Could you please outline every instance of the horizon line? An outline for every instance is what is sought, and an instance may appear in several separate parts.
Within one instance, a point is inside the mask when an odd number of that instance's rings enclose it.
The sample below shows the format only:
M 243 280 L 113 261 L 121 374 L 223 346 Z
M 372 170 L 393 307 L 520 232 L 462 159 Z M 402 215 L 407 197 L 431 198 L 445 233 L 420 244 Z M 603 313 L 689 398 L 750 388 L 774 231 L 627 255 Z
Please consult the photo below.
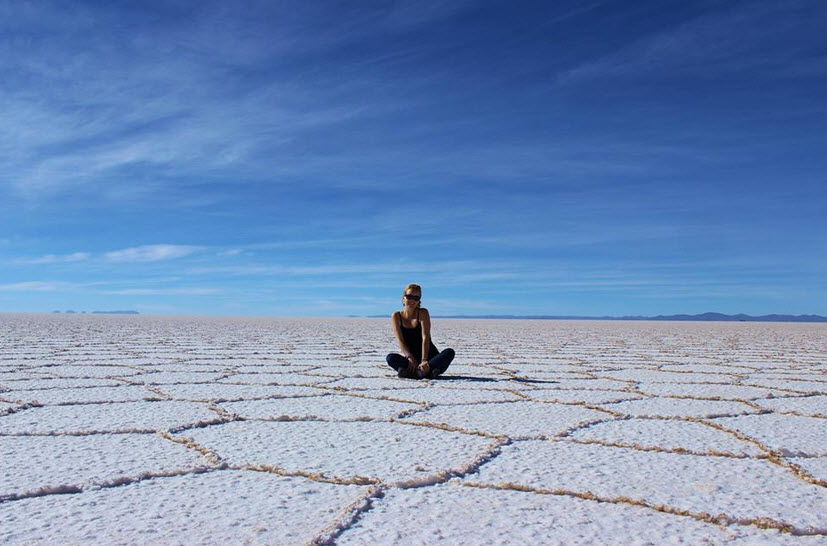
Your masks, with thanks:
M 729 314 L 714 312 L 706 312 L 698 314 L 663 314 L 651 316 L 643 315 L 598 316 L 580 315 L 516 315 L 512 314 L 494 315 L 461 315 L 455 314 L 433 315 L 433 318 L 448 319 L 491 320 L 557 320 L 606 321 L 711 322 L 770 322 L 827 323 L 827 317 L 813 313 L 805 314 L 790 314 L 772 313 L 760 315 L 748 315 L 743 313 Z M 214 314 L 164 313 L 144 313 L 134 310 L 93 311 L 56 310 L 52 311 L 0 311 L 1 314 L 66 315 L 107 315 L 184 317 L 271 318 L 388 318 L 388 314 L 359 315 L 355 314 L 343 315 L 236 315 Z

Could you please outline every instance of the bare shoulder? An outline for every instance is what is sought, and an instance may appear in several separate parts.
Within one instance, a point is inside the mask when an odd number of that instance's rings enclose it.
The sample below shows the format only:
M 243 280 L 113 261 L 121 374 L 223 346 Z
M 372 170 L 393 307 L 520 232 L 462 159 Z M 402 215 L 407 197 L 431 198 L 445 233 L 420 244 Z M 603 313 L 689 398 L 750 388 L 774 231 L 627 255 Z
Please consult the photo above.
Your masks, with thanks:
M 420 318 L 429 319 L 430 317 L 429 312 L 427 308 L 420 308 Z
M 397 310 L 392 313 L 390 317 L 392 319 L 390 320 L 395 320 L 399 317 L 400 313 L 401 312 Z

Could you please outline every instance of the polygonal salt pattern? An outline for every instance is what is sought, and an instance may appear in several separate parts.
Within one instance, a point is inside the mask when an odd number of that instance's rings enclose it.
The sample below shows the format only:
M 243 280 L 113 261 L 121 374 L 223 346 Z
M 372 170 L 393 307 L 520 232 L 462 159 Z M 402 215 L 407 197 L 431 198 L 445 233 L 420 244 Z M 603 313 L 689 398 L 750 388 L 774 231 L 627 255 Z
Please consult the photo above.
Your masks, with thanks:
M 300 399 L 282 398 L 219 403 L 218 405 L 228 412 L 246 419 L 318 418 L 323 419 L 389 419 L 401 413 L 419 408 L 417 404 L 344 395 L 323 394 L 319 396 L 305 397 Z
M 755 367 L 744 366 L 735 364 L 700 364 L 696 362 L 691 362 L 687 364 L 665 364 L 659 367 L 660 371 L 669 372 L 709 373 L 718 374 L 722 373 L 731 374 L 748 374 L 755 371 Z
M 827 435 L 827 419 L 804 416 L 781 414 L 763 414 L 725 418 L 718 418 L 711 421 L 730 429 L 734 429 L 752 439 L 759 441 L 768 448 L 789 456 L 808 455 L 827 456 L 827 443 L 825 439 Z
M 390 491 L 362 518 L 337 538 L 336 544 L 342 546 L 372 544 L 558 544 L 573 545 L 616 544 L 622 536 L 622 543 L 635 545 L 679 543 L 700 544 L 742 543 L 743 538 L 756 536 L 737 527 L 725 529 L 710 523 L 674 516 L 639 506 L 603 503 L 564 495 L 543 495 L 519 491 L 459 486 L 455 483 L 431 487 Z M 761 536 L 761 544 L 784 545 L 789 537 L 765 531 Z
M 286 366 L 295 371 L 304 371 L 312 366 L 290 367 L 289 361 L 285 359 L 269 358 L 262 358 L 253 356 L 233 355 L 225 354 L 217 358 L 195 358 L 186 360 L 186 364 L 191 365 L 198 365 L 218 367 L 229 367 L 240 372 L 249 371 L 256 371 L 269 368 L 277 369 L 281 369 Z
M 661 383 L 643 382 L 637 385 L 637 390 L 653 396 L 689 396 L 699 398 L 718 398 L 726 400 L 753 400 L 773 395 L 775 391 L 782 395 L 782 392 L 770 389 L 731 384 L 697 383 Z
M 734 381 L 734 377 L 730 375 L 719 374 L 683 373 L 662 371 L 657 369 L 624 369 L 626 370 L 603 372 L 599 373 L 601 377 L 610 377 L 615 379 L 636 382 L 659 383 L 725 383 Z
M 108 364 L 101 364 L 97 365 L 62 365 L 49 367 L 47 370 L 56 377 L 73 378 L 96 378 L 126 377 L 141 374 L 144 370 L 123 366 Z
M 480 389 L 459 389 L 445 386 L 447 381 L 431 381 L 426 388 L 409 388 L 381 389 L 358 391 L 366 396 L 384 396 L 396 399 L 418 403 L 428 403 L 442 405 L 467 404 L 475 404 L 481 402 L 514 401 L 524 399 L 515 393 L 500 390 Z
M 24 390 L 9 392 L 9 397 L 27 403 L 36 403 L 44 405 L 84 403 L 122 402 L 158 399 L 159 395 L 143 386 L 138 386 L 123 384 L 118 386 L 108 387 L 97 387 L 54 389 Z
M 325 383 L 325 386 L 358 391 L 362 390 L 385 389 L 391 391 L 395 388 L 399 387 L 410 388 L 423 388 L 427 387 L 426 381 L 411 380 L 413 379 L 405 380 L 396 378 L 396 373 L 390 368 L 388 368 L 388 376 L 375 378 L 373 377 L 347 377 L 338 379 Z
M 51 315 L 1 315 L 0 326 L 0 543 L 23 544 L 52 542 L 149 543 L 525 543 L 578 544 L 610 542 L 716 544 L 822 544 L 827 538 L 824 501 L 827 488 L 824 400 L 827 395 L 827 328 L 823 325 L 434 319 L 433 335 L 438 347 L 453 347 L 459 356 L 439 380 L 401 380 L 385 362 L 386 353 L 397 350 L 387 319 L 320 319 Z
M 191 402 L 169 401 L 156 401 L 152 402 L 134 402 L 34 407 L 5 416 L 0 421 L 0 434 L 50 434 L 70 432 L 79 433 L 129 431 L 155 431 L 205 421 L 218 419 L 219 415 L 207 408 L 205 404 Z
M 513 373 L 524 374 L 531 376 L 535 373 L 539 373 L 580 374 L 585 370 L 581 364 L 564 362 L 555 362 L 550 362 L 523 363 L 517 364 L 508 363 L 497 366 L 503 370 L 507 370 Z
M 616 412 L 632 416 L 688 417 L 707 417 L 753 413 L 760 411 L 742 402 L 735 401 L 701 400 L 680 398 L 651 398 L 603 404 L 603 408 Z
M 816 395 L 814 396 L 784 397 L 755 400 L 755 403 L 764 408 L 775 411 L 795 412 L 797 413 L 821 416 L 823 418 L 827 418 L 827 395 Z M 824 425 L 827 426 L 827 421 Z
M 405 419 L 410 421 L 443 424 L 453 427 L 473 431 L 479 431 L 494 435 L 525 436 L 555 436 L 584 423 L 610 418 L 609 414 L 580 406 L 549 403 L 519 402 L 509 403 L 492 403 L 481 405 L 438 406 L 428 410 L 416 413 Z
M 522 394 L 532 400 L 554 402 L 579 402 L 596 405 L 613 403 L 622 401 L 635 400 L 644 398 L 646 396 L 632 392 L 605 390 L 590 390 L 556 389 L 541 388 L 528 391 L 522 391 Z
M 287 385 L 260 385 L 225 383 L 206 383 L 204 384 L 186 384 L 160 385 L 155 387 L 156 391 L 177 400 L 206 401 L 219 401 L 250 400 L 280 397 L 314 396 L 320 394 L 320 390 L 310 387 Z
M 415 483 L 426 482 L 447 471 L 460 471 L 485 454 L 492 444 L 491 439 L 433 428 L 384 422 L 263 421 L 245 421 L 183 431 L 178 435 L 191 438 L 198 444 L 211 450 L 232 465 L 245 466 L 271 465 L 289 472 L 306 472 L 323 474 L 328 479 L 347 480 L 357 478 L 376 479 L 389 482 L 401 481 Z
M 631 387 L 630 382 L 619 380 L 600 378 L 572 378 L 568 377 L 555 379 L 536 378 L 525 378 L 526 383 L 538 387 L 551 387 L 561 389 L 588 390 L 617 390 Z
M 221 380 L 222 383 L 245 384 L 260 384 L 264 385 L 273 384 L 295 385 L 316 384 L 329 383 L 332 378 L 302 373 L 268 373 L 249 373 L 233 374 Z
M 162 372 L 169 374 L 175 373 L 182 374 L 194 373 L 201 374 L 216 374 L 220 376 L 231 375 L 237 371 L 231 367 L 214 364 L 195 364 L 189 361 L 184 361 L 173 364 L 169 364 L 146 366 L 142 367 L 142 375 L 148 375 L 151 380 L 154 375 Z M 161 381 L 167 382 L 165 379 Z
M 777 379 L 750 378 L 743 381 L 744 384 L 762 387 L 772 388 L 785 391 L 812 394 L 823 394 L 827 395 L 827 381 L 822 382 L 804 381 Z
M 539 371 L 535 370 L 531 371 L 521 370 L 514 372 L 510 372 L 508 375 L 517 379 L 549 383 L 557 383 L 571 380 L 584 385 L 597 385 L 601 380 L 591 377 L 586 374 L 579 372 L 575 373 L 564 371 L 553 371 L 549 370 Z M 626 382 L 618 381 L 613 384 L 615 388 L 626 387 Z
M 188 383 L 208 383 L 217 381 L 226 377 L 227 373 L 213 372 L 183 372 L 156 371 L 152 372 L 148 372 L 128 378 L 133 382 L 137 384 L 155 385 Z
M 102 387 L 123 385 L 125 382 L 113 379 L 97 378 L 59 378 L 50 377 L 46 378 L 37 378 L 7 381 L 3 382 L 1 385 L 11 392 L 22 390 L 55 389 L 82 388 L 87 387 Z
M 101 434 L 92 436 L 58 436 L 54 437 L 34 436 L 0 437 L 0 458 L 3 462 L 3 471 L 0 475 L 0 497 L 52 490 L 59 491 L 61 487 L 71 486 L 82 487 L 110 482 L 119 479 L 134 479 L 154 473 L 168 473 L 208 466 L 208 461 L 199 453 L 155 434 Z
M 759 375 L 753 374 L 746 377 L 747 380 L 751 378 L 757 378 L 773 380 L 775 379 L 783 381 L 802 382 L 816 382 L 825 383 L 824 376 L 820 373 L 810 373 L 782 371 L 780 370 L 774 373 L 770 373 L 764 372 Z
M 527 440 L 505 447 L 497 458 L 480 468 L 477 474 L 466 477 L 466 481 L 491 485 L 512 484 L 545 490 L 592 494 L 607 499 L 626 498 L 652 506 L 661 505 L 696 514 L 726 514 L 734 518 L 757 520 L 764 518 L 783 521 L 799 529 L 827 528 L 827 495 L 822 487 L 804 482 L 788 470 L 762 459 L 746 459 L 641 451 L 627 448 L 561 441 Z M 785 496 L 772 494 L 783 489 Z
M 41 378 L 46 378 L 50 377 L 48 374 L 31 371 L 17 371 L 16 369 L 12 370 L 4 371 L 0 368 L 0 385 L 1 387 L 4 381 L 10 381 Z
M 224 470 L 210 473 L 159 478 L 118 487 L 87 491 L 78 494 L 37 497 L 0 504 L 0 542 L 6 545 L 103 543 L 110 544 L 306 544 L 364 494 L 365 487 L 320 483 L 301 478 L 284 477 L 260 472 Z
M 379 366 L 373 361 L 360 364 L 344 365 L 330 365 L 311 367 L 301 373 L 314 377 L 339 378 L 343 376 L 376 377 L 386 377 L 389 369 L 387 365 Z
M 761 456 L 764 452 L 753 444 L 742 441 L 732 435 L 701 423 L 672 419 L 620 419 L 599 423 L 576 431 L 569 436 L 575 440 L 590 441 L 627 446 L 634 446 L 646 449 L 682 450 L 697 453 L 727 453 L 739 456 Z

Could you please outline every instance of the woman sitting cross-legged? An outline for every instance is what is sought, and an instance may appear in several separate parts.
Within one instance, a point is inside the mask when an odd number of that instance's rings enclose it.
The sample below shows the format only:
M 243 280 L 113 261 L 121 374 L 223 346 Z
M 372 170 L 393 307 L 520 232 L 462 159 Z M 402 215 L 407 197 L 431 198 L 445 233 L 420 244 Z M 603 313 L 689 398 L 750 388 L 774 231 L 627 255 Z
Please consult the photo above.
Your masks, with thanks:
M 449 348 L 440 352 L 430 340 L 430 318 L 428 310 L 421 307 L 421 287 L 416 284 L 409 284 L 404 289 L 402 302 L 403 309 L 392 314 L 391 321 L 395 336 L 402 354 L 394 353 L 388 354 L 386 359 L 388 364 L 397 371 L 397 375 L 402 378 L 435 378 L 446 371 L 455 355 L 454 350 Z

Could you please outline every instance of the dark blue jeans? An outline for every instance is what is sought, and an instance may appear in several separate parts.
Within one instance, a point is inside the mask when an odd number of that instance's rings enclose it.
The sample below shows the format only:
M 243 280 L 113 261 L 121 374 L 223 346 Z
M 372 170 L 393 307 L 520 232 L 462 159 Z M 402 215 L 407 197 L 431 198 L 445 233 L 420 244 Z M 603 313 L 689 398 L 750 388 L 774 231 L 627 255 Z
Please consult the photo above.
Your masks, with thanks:
M 425 377 L 432 378 L 445 372 L 454 358 L 455 354 L 454 349 L 447 348 L 428 360 L 431 372 Z M 400 377 L 409 377 L 403 374 L 409 365 L 409 360 L 402 355 L 395 353 L 391 353 L 387 355 L 386 360 L 389 366 L 396 370 Z

